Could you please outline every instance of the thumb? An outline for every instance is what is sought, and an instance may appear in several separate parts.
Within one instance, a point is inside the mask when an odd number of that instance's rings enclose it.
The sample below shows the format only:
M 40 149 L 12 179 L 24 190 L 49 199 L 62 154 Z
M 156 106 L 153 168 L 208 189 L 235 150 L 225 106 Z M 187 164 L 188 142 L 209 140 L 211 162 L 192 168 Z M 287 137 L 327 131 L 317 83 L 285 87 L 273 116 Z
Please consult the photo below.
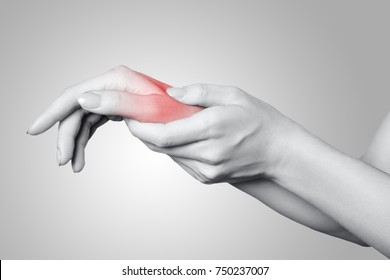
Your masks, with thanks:
M 132 94 L 128 92 L 120 91 L 90 91 L 79 95 L 78 102 L 83 109 L 92 113 L 103 115 L 111 115 L 134 119 L 141 122 L 159 122 L 163 123 L 187 117 L 201 110 L 199 107 L 189 106 L 185 105 L 166 95 L 156 94 L 144 95 Z
M 104 115 L 114 115 L 124 117 L 128 116 L 128 110 L 126 102 L 126 97 L 127 93 L 119 91 L 89 91 L 80 95 L 77 100 L 81 107 L 87 111 L 97 114 Z
M 116 116 L 135 119 L 141 121 L 150 121 L 149 119 L 155 114 L 156 106 L 153 106 L 152 98 L 158 97 L 158 95 L 139 95 L 121 91 L 107 90 L 109 91 L 89 91 L 81 94 L 77 100 L 81 107 L 85 110 L 92 113 L 109 116 Z
M 240 97 L 244 95 L 243 91 L 237 88 L 229 86 L 224 86 L 205 84 L 193 84 L 181 88 L 177 88 L 173 87 L 167 89 L 167 94 L 182 103 L 189 105 L 196 105 L 204 107 L 209 107 L 221 105 L 237 104 Z

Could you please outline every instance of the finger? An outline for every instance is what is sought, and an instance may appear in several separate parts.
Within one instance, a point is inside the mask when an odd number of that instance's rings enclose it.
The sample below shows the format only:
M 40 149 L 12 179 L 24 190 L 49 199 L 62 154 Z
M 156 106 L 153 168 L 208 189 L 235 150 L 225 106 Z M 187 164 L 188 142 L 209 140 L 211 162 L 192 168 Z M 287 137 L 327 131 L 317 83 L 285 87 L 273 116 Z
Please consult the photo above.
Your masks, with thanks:
M 210 165 L 214 165 L 219 164 L 223 162 L 224 156 L 220 151 L 219 147 L 217 151 L 213 151 L 217 149 L 210 150 L 210 147 L 217 146 L 211 142 L 213 140 L 203 140 L 205 141 L 200 141 L 186 145 L 178 146 L 174 147 L 164 148 L 159 147 L 147 142 L 143 143 L 150 149 L 156 152 L 165 154 L 171 157 L 176 157 L 189 159 L 194 160 L 205 163 Z
M 105 116 L 102 116 L 100 120 L 98 122 L 91 126 L 89 138 L 91 138 L 96 131 L 97 129 L 98 128 L 104 124 L 109 120 L 109 118 Z
M 180 88 L 176 88 L 172 87 L 167 89 L 167 94 L 179 101 L 185 104 L 192 105 L 196 105 L 204 107 L 209 107 L 213 106 L 224 105 L 237 104 L 240 98 L 246 94 L 243 91 L 235 87 L 204 84 L 195 84 L 187 86 Z
M 70 114 L 79 107 L 77 100 L 77 96 L 86 91 L 93 89 L 97 90 L 106 88 L 107 83 L 112 80 L 112 70 L 103 74 L 94 77 L 67 88 L 33 123 L 28 130 L 28 134 L 32 135 L 36 135 L 44 132 L 54 125 L 57 122 L 62 120 Z
M 95 125 L 96 124 L 102 125 L 104 122 L 100 121 L 103 117 L 107 122 L 107 118 L 95 114 L 91 114 L 84 118 L 82 125 L 75 141 L 75 146 L 72 161 L 72 168 L 74 172 L 80 172 L 83 168 L 85 164 L 85 148 L 87 144 L 91 134 L 91 130 L 94 125 L 95 132 L 97 128 Z
M 86 112 L 82 109 L 78 109 L 66 118 L 60 122 L 58 129 L 57 144 L 57 161 L 60 166 L 64 165 L 72 158 L 74 150 L 74 144 L 82 122 L 83 117 Z
M 82 108 L 92 113 L 104 115 L 115 115 L 123 117 L 135 119 L 142 122 L 162 123 L 169 122 L 174 120 L 188 117 L 201 110 L 200 107 L 185 105 L 179 102 L 165 94 L 138 95 L 123 91 L 90 91 L 79 96 L 78 101 Z
M 129 129 L 134 136 L 142 140 L 150 143 L 158 147 L 170 147 L 183 145 L 199 141 L 213 137 L 211 128 L 214 121 L 213 117 L 205 111 L 196 114 L 189 118 L 178 120 L 163 124 L 159 123 L 143 123 L 130 119 L 124 119 Z
M 118 90 L 125 91 L 142 95 L 146 95 L 152 93 L 165 94 L 165 89 L 169 86 L 152 78 L 123 66 L 120 65 L 107 72 L 81 82 L 66 89 L 61 96 L 54 101 L 45 112 L 38 117 L 28 130 L 28 133 L 32 135 L 37 135 L 47 130 L 57 122 L 63 119 L 77 108 L 80 106 L 76 100 L 81 93 L 92 90 Z

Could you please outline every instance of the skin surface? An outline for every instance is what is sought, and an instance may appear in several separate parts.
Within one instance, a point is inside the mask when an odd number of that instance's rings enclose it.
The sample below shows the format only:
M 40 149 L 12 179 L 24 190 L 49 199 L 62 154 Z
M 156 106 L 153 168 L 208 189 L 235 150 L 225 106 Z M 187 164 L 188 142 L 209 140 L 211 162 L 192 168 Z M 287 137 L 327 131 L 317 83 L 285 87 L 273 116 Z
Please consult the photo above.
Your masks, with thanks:
M 168 96 L 165 91 L 170 86 L 141 73 L 135 71 L 123 66 L 119 66 L 107 72 L 66 88 L 58 99 L 53 102 L 34 122 L 26 132 L 31 135 L 37 135 L 42 133 L 59 121 L 57 148 L 57 161 L 60 166 L 67 164 L 72 158 L 72 167 L 75 172 L 80 172 L 84 165 L 84 151 L 86 144 L 97 128 L 109 120 L 120 121 L 125 116 L 145 122 L 164 122 L 187 117 L 201 110 L 199 106 L 190 106 L 183 104 Z M 101 98 L 101 105 L 98 109 L 89 107 L 85 101 L 96 95 L 92 90 L 99 91 Z M 97 102 L 92 99 L 92 105 Z
M 284 189 L 304 200 L 338 223 L 346 230 L 338 237 L 353 235 L 355 242 L 372 246 L 385 255 L 390 257 L 390 207 L 388 202 L 390 197 L 390 175 L 357 159 L 352 158 L 333 148 L 270 106 L 238 89 L 234 88 L 203 85 L 194 85 L 178 89 L 169 89 L 168 93 L 185 104 L 202 106 L 207 108 L 194 116 L 199 116 L 199 122 L 194 125 L 197 137 L 189 136 L 179 141 L 172 141 L 180 132 L 180 127 L 186 125 L 185 120 L 178 125 L 174 122 L 165 125 L 140 123 L 134 120 L 127 120 L 129 128 L 135 136 L 149 143 L 153 149 L 169 155 L 185 166 L 186 170 L 196 178 L 205 183 L 225 182 L 236 183 L 262 178 L 270 179 Z M 205 124 L 205 119 L 214 120 Z
M 163 107 L 173 110 L 179 106 L 175 102 L 149 99 L 145 95 L 154 95 L 167 85 L 122 66 L 101 75 L 68 88 L 29 129 L 29 134 L 38 134 L 45 131 L 58 121 L 60 122 L 58 136 L 59 165 L 65 164 L 72 159 L 72 167 L 77 172 L 84 167 L 84 150 L 88 140 L 97 128 L 109 119 L 120 120 L 124 117 L 130 131 L 151 149 L 168 155 L 192 176 L 204 183 L 228 182 L 250 194 L 285 216 L 316 230 L 364 245 L 372 245 L 388 256 L 388 242 L 385 237 L 387 229 L 383 230 L 379 225 L 388 225 L 389 208 L 382 202 L 380 211 L 375 215 L 374 211 L 363 211 L 367 218 L 379 217 L 374 224 L 358 223 L 355 218 L 362 212 L 355 200 L 361 201 L 363 197 L 351 195 L 355 189 L 350 189 L 335 197 L 328 194 L 327 184 L 332 188 L 348 189 L 353 181 L 358 190 L 368 188 L 353 178 L 365 176 L 366 183 L 372 180 L 371 184 L 378 184 L 376 188 L 388 199 L 389 176 L 355 159 L 344 160 L 347 156 L 333 149 L 267 104 L 234 87 L 225 87 L 210 85 L 194 85 L 181 88 L 168 88 L 168 94 L 194 111 L 179 110 L 178 114 L 162 113 L 161 108 L 143 109 L 133 104 L 156 105 L 165 104 Z M 329 178 L 322 175 L 342 161 L 345 166 L 329 174 Z M 321 155 L 325 152 L 335 156 L 322 163 L 327 157 L 317 158 L 306 154 Z M 177 115 L 179 119 L 168 123 L 149 123 L 159 119 L 173 120 Z M 145 91 L 135 86 L 141 79 L 145 85 Z M 382 233 L 373 236 L 372 231 L 365 229 L 369 226 Z M 375 153 L 370 151 L 370 157 L 365 160 L 375 162 Z M 376 144 L 371 150 L 377 153 L 381 145 Z M 99 96 L 98 107 L 94 99 L 95 95 Z M 351 171 L 355 176 L 343 176 Z M 343 203 L 347 199 L 353 200 L 348 204 Z M 305 177 L 306 169 L 311 176 Z M 150 85 L 146 85 L 145 81 L 152 81 Z M 318 163 L 321 168 L 314 169 Z M 312 195 L 312 189 L 318 190 Z M 351 211 L 356 211 L 355 215 L 351 215 Z M 339 207 L 333 207 L 337 202 Z M 306 144 L 310 149 L 306 151 Z M 87 106 L 93 104 L 94 108 Z M 164 94 L 158 95 L 165 98 Z
M 301 197 L 337 221 L 346 229 L 367 244 L 375 248 L 386 256 L 390 258 L 390 209 L 389 205 L 390 191 L 390 175 L 363 162 L 350 157 L 336 150 L 301 128 L 294 132 L 291 141 L 296 143 L 304 140 L 305 148 L 295 147 L 289 150 L 285 156 L 285 163 L 274 174 L 277 183 L 293 193 Z

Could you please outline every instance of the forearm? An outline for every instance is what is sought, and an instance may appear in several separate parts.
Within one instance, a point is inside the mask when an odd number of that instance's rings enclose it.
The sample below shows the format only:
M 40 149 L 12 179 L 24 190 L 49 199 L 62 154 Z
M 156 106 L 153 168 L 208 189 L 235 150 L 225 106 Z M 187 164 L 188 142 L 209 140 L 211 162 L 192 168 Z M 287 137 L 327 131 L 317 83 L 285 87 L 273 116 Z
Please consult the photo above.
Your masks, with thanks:
M 366 244 L 349 232 L 337 222 L 306 201 L 270 180 L 264 179 L 260 179 L 246 182 L 235 183 L 234 186 L 257 199 L 275 211 L 284 216 L 314 230 L 318 231 L 365 246 Z
M 283 158 L 273 174 L 276 182 L 287 190 L 302 198 L 336 221 L 354 235 L 368 244 L 374 247 L 386 255 L 390 257 L 390 208 L 389 204 L 390 194 L 390 176 L 383 172 L 371 166 L 344 154 L 331 147 L 300 127 L 290 133 Z

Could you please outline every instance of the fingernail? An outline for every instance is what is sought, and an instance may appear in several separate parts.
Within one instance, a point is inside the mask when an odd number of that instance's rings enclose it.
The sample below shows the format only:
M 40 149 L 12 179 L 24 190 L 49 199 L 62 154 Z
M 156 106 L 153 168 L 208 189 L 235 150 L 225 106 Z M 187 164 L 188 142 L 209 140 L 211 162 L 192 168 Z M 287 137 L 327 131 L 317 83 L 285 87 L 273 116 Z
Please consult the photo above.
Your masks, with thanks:
M 76 173 L 81 173 L 79 172 L 83 169 L 81 168 L 80 167 L 75 165 L 74 163 L 72 166 L 72 169 L 75 174 Z
M 35 135 L 36 133 L 36 128 L 37 124 L 36 126 L 37 121 L 33 121 L 35 122 L 28 127 L 30 128 L 28 128 L 26 133 L 30 135 Z
M 57 162 L 58 166 L 61 166 L 61 153 L 60 149 L 57 149 Z
M 95 109 L 99 107 L 101 99 L 99 95 L 91 92 L 87 92 L 80 95 L 80 96 L 78 99 L 79 104 L 83 107 L 89 109 Z
M 172 97 L 178 99 L 176 98 L 181 98 L 184 94 L 184 90 L 180 88 L 176 88 L 172 87 L 166 90 L 167 94 Z

